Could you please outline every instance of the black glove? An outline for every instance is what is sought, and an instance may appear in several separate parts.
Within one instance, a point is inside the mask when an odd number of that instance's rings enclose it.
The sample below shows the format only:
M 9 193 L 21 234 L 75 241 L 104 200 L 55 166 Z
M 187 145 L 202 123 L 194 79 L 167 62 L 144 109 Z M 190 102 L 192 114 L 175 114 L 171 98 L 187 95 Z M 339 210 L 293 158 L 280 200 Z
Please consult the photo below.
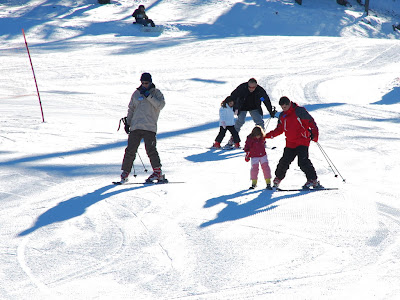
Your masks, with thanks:
M 311 129 L 308 129 L 308 130 L 310 134 L 310 140 L 317 142 L 319 140 L 317 139 L 313 139 L 315 138 L 313 133 Z
M 273 106 L 271 111 L 270 114 L 271 118 L 274 118 L 276 114 L 277 111 L 276 110 L 275 106 Z
M 127 134 L 129 134 L 130 130 L 129 132 L 130 127 L 127 121 L 127 117 L 124 117 L 120 119 L 119 124 L 117 131 L 119 131 L 121 125 L 121 121 L 124 125 L 124 129 Z
M 150 93 L 142 84 L 138 89 L 140 93 L 146 97 L 147 97 L 151 94 Z
M 122 120 L 124 124 L 124 129 L 127 134 L 131 133 L 130 132 L 130 126 L 128 122 L 127 121 L 127 117 L 123 117 L 125 118 L 122 118 Z

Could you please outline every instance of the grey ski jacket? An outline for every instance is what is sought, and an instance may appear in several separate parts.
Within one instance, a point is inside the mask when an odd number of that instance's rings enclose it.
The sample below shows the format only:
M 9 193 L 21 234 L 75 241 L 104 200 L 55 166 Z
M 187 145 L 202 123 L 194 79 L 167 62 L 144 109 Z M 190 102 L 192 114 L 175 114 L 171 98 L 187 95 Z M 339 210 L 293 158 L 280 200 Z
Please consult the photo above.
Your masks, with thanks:
M 127 121 L 130 126 L 130 131 L 139 129 L 153 132 L 157 133 L 157 124 L 160 112 L 164 108 L 165 104 L 164 97 L 160 90 L 156 88 L 153 84 L 150 90 L 150 95 L 146 97 L 137 90 L 132 94 L 130 102 L 128 108 Z

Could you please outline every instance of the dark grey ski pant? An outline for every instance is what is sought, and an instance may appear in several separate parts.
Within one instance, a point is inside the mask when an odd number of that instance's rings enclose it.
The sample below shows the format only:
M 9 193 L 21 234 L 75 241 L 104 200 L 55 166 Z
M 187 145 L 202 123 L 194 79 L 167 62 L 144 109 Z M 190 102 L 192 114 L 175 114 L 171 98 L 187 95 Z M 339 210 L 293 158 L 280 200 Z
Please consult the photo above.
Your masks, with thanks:
M 143 130 L 135 130 L 129 133 L 128 142 L 128 146 L 126 147 L 121 169 L 124 171 L 131 172 L 132 167 L 134 161 L 136 157 L 137 150 L 139 146 L 142 139 L 144 139 L 144 141 L 146 152 L 150 160 L 151 165 L 153 169 L 161 166 L 159 155 L 156 148 L 156 133 L 151 131 Z
M 276 177 L 282 180 L 285 176 L 288 169 L 291 164 L 297 155 L 298 158 L 298 165 L 303 172 L 305 173 L 307 180 L 313 180 L 317 179 L 317 175 L 315 169 L 312 164 L 309 158 L 309 147 L 305 146 L 299 146 L 295 148 L 291 148 L 285 147 L 283 155 L 278 164 L 275 173 Z

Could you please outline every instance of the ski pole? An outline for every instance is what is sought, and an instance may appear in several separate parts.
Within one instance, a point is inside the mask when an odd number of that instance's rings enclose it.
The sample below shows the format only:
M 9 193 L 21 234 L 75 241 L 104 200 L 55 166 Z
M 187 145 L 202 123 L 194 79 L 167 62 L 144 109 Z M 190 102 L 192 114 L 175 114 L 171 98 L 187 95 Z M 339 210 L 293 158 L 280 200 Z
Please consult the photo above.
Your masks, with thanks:
M 264 129 L 265 132 L 270 122 L 271 118 L 270 117 L 266 123 L 265 127 L 265 131 Z
M 273 117 L 270 117 L 266 123 L 264 131 L 266 132 L 266 130 L 270 122 Z M 275 106 L 273 106 L 273 110 L 275 113 L 276 115 L 276 110 Z M 276 148 L 274 145 L 271 149 L 274 150 L 272 149 L 276 149 Z
M 133 171 L 133 175 L 136 179 L 137 176 L 134 164 L 132 165 Z
M 332 161 L 327 154 L 320 144 L 321 143 L 317 142 L 316 143 L 321 151 L 324 157 L 328 163 L 329 166 L 333 172 L 335 177 L 336 177 L 337 179 L 338 175 L 342 178 L 343 182 L 347 182 L 346 181 L 340 173 L 336 166 L 334 165 Z
M 146 168 L 140 155 L 138 151 L 137 153 L 142 164 L 145 172 L 149 172 L 148 171 Z
M 267 128 L 270 122 L 273 117 L 270 117 L 268 120 L 264 130 L 266 131 Z M 275 117 L 276 111 L 276 109 L 274 105 L 272 108 L 272 112 L 274 113 L 274 117 Z

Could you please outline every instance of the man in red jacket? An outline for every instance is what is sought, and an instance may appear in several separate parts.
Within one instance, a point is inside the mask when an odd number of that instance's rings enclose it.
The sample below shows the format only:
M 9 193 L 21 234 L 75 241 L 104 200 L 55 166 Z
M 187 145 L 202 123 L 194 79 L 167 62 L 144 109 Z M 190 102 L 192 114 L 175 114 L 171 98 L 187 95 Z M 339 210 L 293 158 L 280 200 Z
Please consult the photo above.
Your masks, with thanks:
M 317 143 L 319 133 L 317 125 L 312 117 L 305 108 L 299 106 L 287 97 L 281 97 L 279 103 L 283 111 L 280 115 L 277 126 L 275 129 L 266 134 L 265 138 L 273 138 L 285 132 L 286 140 L 286 146 L 283 155 L 278 164 L 275 173 L 276 176 L 273 182 L 276 189 L 282 180 L 283 180 L 290 165 L 297 155 L 299 168 L 305 173 L 307 180 L 303 187 L 304 189 L 315 188 L 322 188 L 322 187 L 317 179 L 317 174 L 309 158 L 309 146 L 311 140 Z

